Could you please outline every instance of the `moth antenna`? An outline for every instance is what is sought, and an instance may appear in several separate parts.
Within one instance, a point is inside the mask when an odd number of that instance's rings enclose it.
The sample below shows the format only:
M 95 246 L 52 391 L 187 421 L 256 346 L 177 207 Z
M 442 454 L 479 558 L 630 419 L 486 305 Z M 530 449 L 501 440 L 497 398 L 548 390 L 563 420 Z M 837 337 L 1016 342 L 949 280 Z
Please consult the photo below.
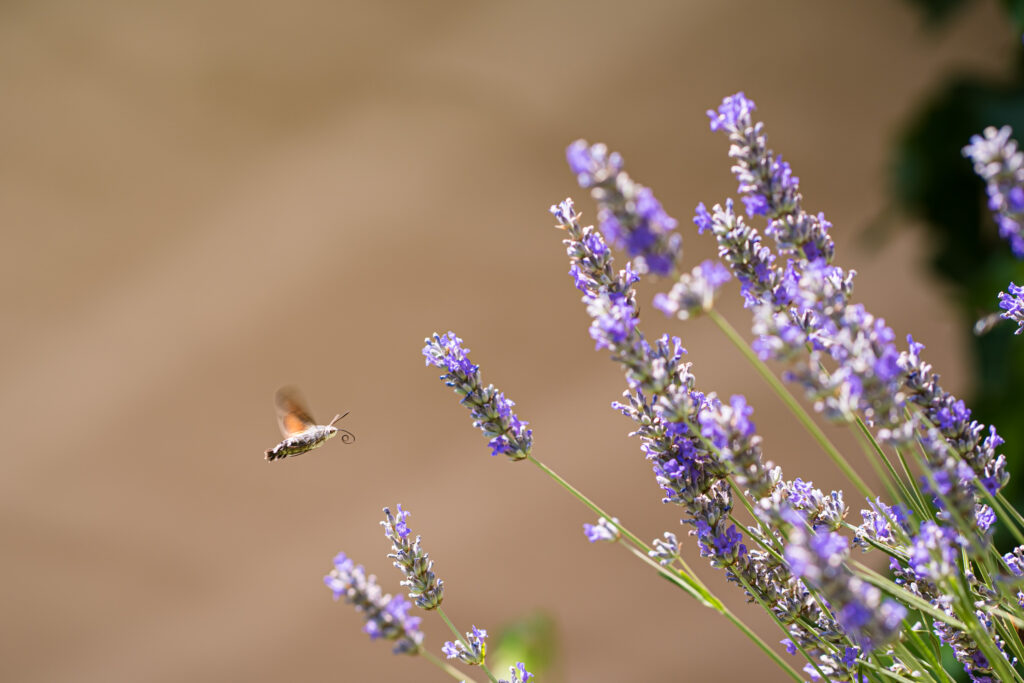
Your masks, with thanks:
M 334 424 L 348 415 L 350 411 L 348 411 L 344 414 L 340 414 L 335 416 L 328 424 L 329 426 L 333 426 Z

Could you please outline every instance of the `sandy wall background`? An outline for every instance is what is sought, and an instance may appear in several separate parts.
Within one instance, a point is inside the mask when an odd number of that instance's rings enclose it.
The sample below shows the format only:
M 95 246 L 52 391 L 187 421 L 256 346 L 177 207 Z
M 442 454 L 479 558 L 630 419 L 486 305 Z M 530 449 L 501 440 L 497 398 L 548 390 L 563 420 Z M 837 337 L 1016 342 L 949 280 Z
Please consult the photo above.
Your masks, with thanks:
M 392 592 L 399 587 L 378 522 L 382 506 L 403 502 L 447 586 L 445 606 L 460 626 L 490 628 L 543 608 L 557 620 L 561 661 L 549 681 L 781 680 L 768 661 L 722 619 L 678 593 L 617 547 L 589 545 L 580 530 L 590 515 L 532 468 L 489 457 L 484 440 L 420 354 L 423 336 L 452 329 L 465 339 L 486 378 L 508 393 L 535 430 L 536 454 L 648 539 L 678 528 L 678 510 L 665 506 L 624 420 L 607 407 L 622 391 L 621 373 L 593 345 L 548 206 L 571 194 L 591 220 L 594 207 L 564 166 L 563 147 L 581 135 L 621 151 L 634 178 L 652 187 L 686 234 L 687 269 L 712 253 L 711 239 L 691 230 L 692 207 L 734 194 L 724 137 L 708 132 L 704 111 L 741 88 L 756 101 L 772 144 L 800 175 L 807 206 L 833 220 L 841 265 L 859 270 L 858 296 L 872 311 L 925 343 L 948 388 L 967 392 L 960 325 L 948 318 L 943 293 L 928 280 L 918 233 L 904 229 L 880 246 L 861 238 L 885 211 L 884 175 L 888 146 L 915 103 L 951 71 L 971 69 L 998 76 L 1017 47 L 994 1 L 980 4 L 954 26 L 935 34 L 903 3 L 583 2 L 552 3 L 134 2 L 9 2 L 0 7 L 0 226 L 3 236 L 0 414 L 6 415 L 0 484 L 0 679 L 11 681 L 230 681 L 449 680 L 423 661 L 391 656 L 385 644 L 368 642 L 352 609 L 333 603 L 321 579 L 339 549 L 360 560 Z M 844 483 L 708 321 L 671 325 L 647 306 L 647 329 L 682 334 L 704 388 L 748 394 L 770 456 L 788 472 L 830 489 Z M 271 465 L 261 455 L 278 440 L 270 398 L 286 382 L 301 385 L 318 418 L 343 412 L 358 441 Z M 718 573 L 701 564 L 691 542 L 689 558 L 731 606 L 775 642 L 771 628 Z M 423 624 L 435 652 L 448 635 L 433 616 Z M 724 311 L 746 331 L 734 286 Z

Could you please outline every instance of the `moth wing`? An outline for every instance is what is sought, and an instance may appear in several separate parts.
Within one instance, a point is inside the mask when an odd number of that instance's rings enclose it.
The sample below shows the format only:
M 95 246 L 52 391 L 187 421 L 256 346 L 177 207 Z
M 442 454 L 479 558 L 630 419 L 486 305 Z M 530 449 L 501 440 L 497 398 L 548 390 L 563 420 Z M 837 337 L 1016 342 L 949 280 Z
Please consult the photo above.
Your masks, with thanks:
M 287 437 L 303 431 L 316 425 L 297 390 L 293 387 L 284 387 L 275 392 L 275 404 L 279 426 L 283 434 Z

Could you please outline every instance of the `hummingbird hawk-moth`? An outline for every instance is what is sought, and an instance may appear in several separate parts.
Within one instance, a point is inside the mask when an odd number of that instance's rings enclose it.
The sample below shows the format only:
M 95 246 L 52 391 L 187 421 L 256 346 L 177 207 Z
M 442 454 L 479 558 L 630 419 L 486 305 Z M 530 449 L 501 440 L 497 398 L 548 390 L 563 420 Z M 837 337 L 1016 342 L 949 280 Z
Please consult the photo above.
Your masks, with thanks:
M 307 452 L 320 446 L 340 432 L 343 443 L 352 443 L 355 437 L 351 432 L 333 426 L 349 413 L 336 415 L 327 425 L 318 425 L 310 414 L 296 389 L 292 387 L 284 387 L 275 392 L 275 404 L 279 426 L 285 438 L 281 443 L 266 451 L 265 458 L 270 461 L 298 455 Z

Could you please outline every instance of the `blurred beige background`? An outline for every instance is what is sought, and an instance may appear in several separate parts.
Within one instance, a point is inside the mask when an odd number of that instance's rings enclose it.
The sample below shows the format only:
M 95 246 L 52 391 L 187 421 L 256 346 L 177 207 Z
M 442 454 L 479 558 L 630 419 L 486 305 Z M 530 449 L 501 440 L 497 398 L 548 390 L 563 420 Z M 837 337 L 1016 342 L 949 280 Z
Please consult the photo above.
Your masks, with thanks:
M 711 240 L 692 231 L 692 207 L 734 194 L 724 136 L 709 133 L 704 112 L 740 88 L 756 101 L 771 142 L 800 175 L 808 209 L 826 211 L 835 226 L 840 265 L 859 270 L 858 295 L 872 311 L 922 340 L 949 388 L 966 392 L 961 326 L 947 318 L 943 296 L 924 274 L 922 241 L 908 230 L 875 250 L 858 237 L 883 210 L 885 156 L 899 124 L 945 75 L 964 68 L 999 76 L 1017 46 L 994 1 L 980 4 L 948 30 L 932 35 L 903 3 L 489 3 L 191 2 L 155 3 L 12 2 L 0 6 L 0 217 L 4 238 L 0 402 L 6 424 L 0 492 L 0 678 L 6 681 L 450 681 L 422 660 L 392 656 L 386 644 L 368 641 L 352 608 L 333 603 L 321 580 L 337 550 L 345 550 L 397 591 L 378 520 L 382 506 L 403 502 L 447 586 L 445 606 L 460 626 L 490 628 L 543 608 L 559 621 L 561 665 L 544 680 L 569 682 L 784 679 L 719 616 L 695 605 L 617 547 L 588 545 L 580 530 L 589 514 L 530 466 L 492 458 L 465 411 L 419 355 L 424 335 L 453 328 L 465 339 L 487 380 L 506 390 L 535 430 L 536 454 L 648 539 L 678 527 L 679 510 L 665 506 L 624 420 L 607 407 L 622 391 L 621 373 L 593 348 L 548 206 L 570 194 L 590 219 L 594 208 L 565 168 L 562 149 L 578 136 L 621 150 L 633 177 L 652 187 L 686 234 L 687 269 L 712 252 Z M 749 394 L 769 453 L 790 475 L 837 488 L 844 483 L 707 321 L 672 326 L 650 308 L 645 290 L 645 331 L 682 334 L 703 389 Z M 279 440 L 270 399 L 276 386 L 297 383 L 323 421 L 342 411 L 358 441 L 269 465 L 262 453 Z M 774 643 L 780 637 L 719 573 L 706 567 L 688 541 L 689 557 L 720 595 Z M 428 645 L 437 651 L 447 632 L 433 614 L 424 621 Z M 733 287 L 725 310 L 746 330 Z

